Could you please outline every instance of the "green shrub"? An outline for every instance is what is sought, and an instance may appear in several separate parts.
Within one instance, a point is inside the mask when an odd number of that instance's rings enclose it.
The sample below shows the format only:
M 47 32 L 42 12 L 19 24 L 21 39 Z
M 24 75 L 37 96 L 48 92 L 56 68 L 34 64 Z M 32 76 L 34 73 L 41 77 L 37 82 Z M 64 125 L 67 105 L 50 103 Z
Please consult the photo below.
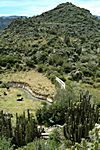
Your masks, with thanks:
M 43 108 L 38 110 L 36 113 L 36 116 L 39 124 L 44 124 L 48 126 L 57 125 L 55 124 L 63 125 L 65 122 L 65 115 L 67 111 L 69 104 L 70 100 L 71 101 L 75 102 L 76 100 L 76 96 L 71 87 L 66 87 L 68 88 L 64 90 L 58 89 L 57 93 L 54 98 L 54 103 L 52 105 L 48 105 L 48 104 L 43 106 Z
M 1 138 L 0 136 L 0 150 L 14 150 L 14 148 L 11 143 L 11 140 L 9 138 L 8 140 L 4 137 Z
M 41 73 L 44 72 L 44 65 L 43 64 L 39 64 L 37 67 L 37 71 Z
M 59 149 L 59 145 L 56 144 L 55 141 L 51 140 L 47 140 L 39 139 L 37 140 L 36 140 L 33 142 L 28 144 L 28 145 L 21 148 L 18 148 L 18 150 L 62 150 L 60 149 Z

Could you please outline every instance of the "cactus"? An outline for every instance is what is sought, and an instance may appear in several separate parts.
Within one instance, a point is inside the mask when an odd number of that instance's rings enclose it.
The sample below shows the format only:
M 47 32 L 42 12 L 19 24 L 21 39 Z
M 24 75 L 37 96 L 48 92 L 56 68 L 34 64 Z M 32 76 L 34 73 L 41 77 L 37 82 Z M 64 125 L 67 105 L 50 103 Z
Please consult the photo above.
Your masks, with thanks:
M 96 129 L 98 128 L 94 128 L 93 130 L 89 132 L 89 142 L 87 138 L 87 141 L 86 139 L 82 139 L 80 145 L 79 143 L 80 147 L 80 150 L 99 150 L 100 148 L 100 144 L 99 137 L 100 137 L 98 133 L 99 133 L 100 129 L 100 128 Z M 76 143 L 75 145 L 71 147 L 71 149 L 76 147 Z M 75 148 L 75 150 L 76 150 L 76 149 Z
M 3 111 L 0 111 L 0 136 L 3 137 L 1 136 L 6 136 L 7 138 L 11 138 L 12 136 L 12 130 L 11 119 L 11 115 L 9 114 L 4 114 Z
M 99 113 L 98 108 L 93 105 L 92 107 L 90 101 L 91 96 L 90 96 L 88 91 L 85 93 L 81 93 L 80 96 L 80 102 L 77 103 L 72 105 L 73 104 L 71 104 L 66 113 L 65 119 L 66 123 L 66 125 L 64 127 L 64 135 L 65 135 L 67 140 L 72 140 L 73 144 L 75 142 L 80 142 L 81 140 L 81 138 L 86 138 L 88 136 L 89 130 L 93 129 L 93 126 L 94 128 L 96 122 L 98 119 Z
M 19 117 L 17 113 L 16 116 L 16 123 L 15 127 L 12 127 L 11 119 L 11 115 L 7 114 L 4 114 L 3 111 L 0 111 L 0 135 L 1 137 L 4 136 L 8 138 L 12 138 L 13 145 L 14 143 L 17 146 L 22 146 L 28 143 L 29 142 L 33 141 L 35 137 L 41 136 L 40 135 L 40 133 L 38 131 L 36 122 L 31 116 L 29 110 L 28 113 L 28 118 L 25 117 L 25 112 L 20 116 Z
M 82 129 L 83 127 L 81 123 L 79 126 L 78 124 L 78 138 L 81 139 L 82 135 Z

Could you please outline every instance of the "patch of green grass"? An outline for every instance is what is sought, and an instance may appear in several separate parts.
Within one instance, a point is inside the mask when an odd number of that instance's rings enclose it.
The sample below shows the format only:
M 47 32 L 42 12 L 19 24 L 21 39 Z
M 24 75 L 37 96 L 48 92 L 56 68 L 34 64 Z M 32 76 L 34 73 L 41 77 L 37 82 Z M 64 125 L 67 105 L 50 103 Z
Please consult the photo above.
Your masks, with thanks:
M 86 84 L 81 84 L 81 89 L 88 90 L 89 90 L 90 93 L 92 97 L 91 96 L 91 101 L 95 104 L 100 104 L 100 88 L 95 88 L 90 85 Z
M 91 102 L 95 104 L 100 104 L 100 88 L 95 88 L 91 85 L 79 82 L 73 81 L 71 81 L 67 79 L 66 83 L 67 85 L 71 85 L 73 89 L 74 90 L 76 95 L 79 96 L 80 91 L 84 91 L 88 90 L 90 92 L 91 98 Z
M 11 88 L 8 90 L 4 88 L 0 88 L 0 110 L 3 110 L 4 112 L 8 112 L 14 115 L 14 117 L 16 113 L 21 114 L 22 114 L 22 112 L 27 110 L 28 108 L 32 113 L 34 115 L 36 111 L 41 105 L 41 101 L 35 100 L 33 100 L 27 97 L 27 95 L 23 90 L 19 89 Z M 23 97 L 23 101 L 17 101 L 17 94 L 21 94 L 21 97 Z M 4 95 L 4 93 L 5 91 L 7 95 Z

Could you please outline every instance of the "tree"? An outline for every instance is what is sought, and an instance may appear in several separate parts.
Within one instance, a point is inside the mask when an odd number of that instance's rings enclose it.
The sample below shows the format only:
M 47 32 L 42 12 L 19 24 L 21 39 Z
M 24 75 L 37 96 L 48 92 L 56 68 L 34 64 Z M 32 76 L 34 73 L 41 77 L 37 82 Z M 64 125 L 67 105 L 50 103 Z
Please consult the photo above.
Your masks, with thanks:
M 68 108 L 71 101 L 75 102 L 76 100 L 76 96 L 74 92 L 70 86 L 69 86 L 64 90 L 58 89 L 56 96 L 55 94 L 54 103 L 51 105 L 45 104 L 42 109 L 40 109 L 36 112 L 36 116 L 39 124 L 44 124 L 48 126 L 57 125 L 55 124 L 63 125 L 65 122 L 65 117 L 64 117 L 66 113 Z

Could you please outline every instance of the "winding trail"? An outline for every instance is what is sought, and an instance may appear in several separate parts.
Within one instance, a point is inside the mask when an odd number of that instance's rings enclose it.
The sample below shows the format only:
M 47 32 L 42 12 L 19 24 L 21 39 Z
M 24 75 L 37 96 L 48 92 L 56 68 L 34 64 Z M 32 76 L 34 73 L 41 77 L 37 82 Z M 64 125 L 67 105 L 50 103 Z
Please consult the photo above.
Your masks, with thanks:
M 7 82 L 7 85 L 8 87 L 17 88 L 23 89 L 28 96 L 30 98 L 34 100 L 42 100 L 46 101 L 50 103 L 54 102 L 53 101 L 52 99 L 48 97 L 50 95 L 48 94 L 43 94 L 37 93 L 37 92 L 32 90 L 29 84 L 24 82 L 19 82 L 9 81 L 11 82 Z

